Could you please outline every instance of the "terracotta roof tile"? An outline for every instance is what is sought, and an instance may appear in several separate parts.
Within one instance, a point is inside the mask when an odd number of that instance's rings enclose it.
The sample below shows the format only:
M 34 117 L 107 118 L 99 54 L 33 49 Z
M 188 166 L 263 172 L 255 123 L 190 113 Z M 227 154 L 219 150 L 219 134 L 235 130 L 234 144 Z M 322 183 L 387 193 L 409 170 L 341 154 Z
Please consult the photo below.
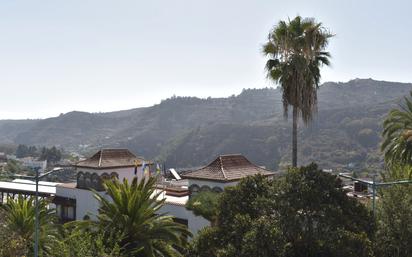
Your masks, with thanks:
M 192 171 L 187 172 L 181 175 L 182 178 L 195 179 L 207 180 L 222 181 L 232 181 L 239 180 L 248 176 L 252 176 L 258 174 L 265 176 L 270 176 L 275 175 L 275 173 L 260 167 L 250 162 L 247 158 L 242 155 L 238 154 L 234 154 L 232 155 L 222 155 L 217 158 L 205 167 Z
M 91 157 L 85 160 L 77 162 L 74 166 L 77 167 L 82 167 L 96 169 L 118 168 L 121 167 L 130 167 L 135 166 L 135 161 L 137 161 L 141 164 L 143 161 L 143 159 L 138 157 L 132 153 L 127 149 L 102 149 Z

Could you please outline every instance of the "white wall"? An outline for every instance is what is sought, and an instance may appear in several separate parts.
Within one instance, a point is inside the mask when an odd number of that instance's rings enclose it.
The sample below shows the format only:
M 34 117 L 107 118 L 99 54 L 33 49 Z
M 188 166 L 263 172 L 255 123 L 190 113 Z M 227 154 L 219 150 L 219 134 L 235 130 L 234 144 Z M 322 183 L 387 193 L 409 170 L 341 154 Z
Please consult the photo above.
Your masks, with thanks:
M 182 219 L 187 219 L 188 221 L 188 228 L 189 230 L 194 236 L 197 235 L 198 231 L 203 228 L 207 226 L 210 226 L 210 222 L 202 217 L 200 216 L 195 216 L 192 211 L 186 210 L 185 206 L 170 204 L 171 203 L 167 203 L 159 210 L 159 214 L 164 213 L 166 213 L 172 216 Z
M 86 214 L 93 219 L 98 212 L 99 205 L 97 200 L 94 197 L 92 191 L 84 189 L 73 188 L 69 188 L 58 186 L 56 188 L 56 196 L 64 197 L 74 199 L 76 199 L 76 220 L 82 220 Z M 106 194 L 103 192 L 99 194 Z
M 228 186 L 233 186 L 237 184 L 238 182 L 239 181 L 229 182 L 222 182 L 214 181 L 204 180 L 188 179 L 188 183 L 189 187 L 194 184 L 199 185 L 197 186 L 201 187 L 205 185 L 209 186 L 212 190 L 215 187 L 219 187 L 223 189 Z
M 128 181 L 132 181 L 134 177 L 138 176 L 138 180 L 140 180 L 143 176 L 142 172 L 141 167 L 137 167 L 137 173 L 135 176 L 134 172 L 135 168 L 133 167 L 120 168 L 108 169 L 94 169 L 78 167 L 76 170 L 78 172 L 83 172 L 83 173 L 87 172 L 91 174 L 95 173 L 99 175 L 99 176 L 103 174 L 104 173 L 106 173 L 110 175 L 112 172 L 116 172 L 119 176 L 119 181 L 123 181 L 124 178 L 128 179 Z
M 82 220 L 85 215 L 88 215 L 91 219 L 95 219 L 96 215 L 97 215 L 99 206 L 98 201 L 94 197 L 92 191 L 83 189 L 62 187 L 63 186 L 56 186 L 56 196 L 64 197 L 74 199 L 76 199 L 76 220 Z M 192 211 L 187 210 L 185 206 L 172 204 L 170 203 L 165 203 L 165 205 L 159 210 L 158 214 L 166 213 L 177 218 L 184 219 L 188 220 L 188 229 L 193 235 L 197 234 L 199 230 L 206 226 L 210 225 L 209 221 L 200 216 L 195 216 Z M 105 195 L 104 191 L 99 194 Z

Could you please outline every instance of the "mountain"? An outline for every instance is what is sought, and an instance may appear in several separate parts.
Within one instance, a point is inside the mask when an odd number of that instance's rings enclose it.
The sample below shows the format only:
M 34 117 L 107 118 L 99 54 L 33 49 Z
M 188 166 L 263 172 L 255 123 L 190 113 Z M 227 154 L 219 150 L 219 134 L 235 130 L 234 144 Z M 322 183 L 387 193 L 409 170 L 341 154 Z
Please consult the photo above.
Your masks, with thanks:
M 291 120 L 284 120 L 280 89 L 266 88 L 264 89 L 246 89 L 239 95 L 226 98 L 213 98 L 201 99 L 194 97 L 173 97 L 151 107 L 106 113 L 71 112 L 57 117 L 40 120 L 0 120 L 0 143 L 55 146 L 77 151 L 90 151 L 102 147 L 126 147 L 147 158 L 155 158 L 166 162 L 167 166 L 184 167 L 204 165 L 218 154 L 233 153 L 242 153 L 258 164 L 273 168 L 290 162 Z M 344 83 L 329 82 L 322 85 L 318 92 L 318 112 L 312 124 L 307 127 L 300 123 L 298 144 L 299 150 L 299 163 L 304 164 L 314 161 L 324 168 L 356 167 L 360 169 L 381 167 L 382 162 L 379 147 L 382 120 L 391 108 L 396 107 L 402 97 L 407 95 L 412 89 L 412 84 L 380 81 L 369 79 L 357 79 Z

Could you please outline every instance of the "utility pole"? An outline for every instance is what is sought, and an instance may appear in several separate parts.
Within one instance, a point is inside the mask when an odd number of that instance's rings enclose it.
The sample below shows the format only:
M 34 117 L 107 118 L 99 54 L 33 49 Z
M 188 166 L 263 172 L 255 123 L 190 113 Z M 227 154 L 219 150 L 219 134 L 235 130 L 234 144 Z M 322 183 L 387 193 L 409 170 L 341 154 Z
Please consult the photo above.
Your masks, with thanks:
M 39 212 L 38 207 L 39 209 L 38 202 L 38 197 L 39 191 L 38 193 L 39 175 L 39 169 L 36 169 L 35 184 L 36 184 L 35 189 L 36 193 L 35 191 L 35 237 L 34 252 L 34 256 L 37 257 L 38 257 L 38 253 L 39 237 Z

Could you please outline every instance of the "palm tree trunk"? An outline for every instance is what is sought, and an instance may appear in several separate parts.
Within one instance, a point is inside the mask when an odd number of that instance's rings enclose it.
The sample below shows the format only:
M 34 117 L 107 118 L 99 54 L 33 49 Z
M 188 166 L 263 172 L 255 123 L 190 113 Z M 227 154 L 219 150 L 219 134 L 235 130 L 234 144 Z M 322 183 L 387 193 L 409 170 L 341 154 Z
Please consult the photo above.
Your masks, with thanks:
M 298 121 L 297 108 L 295 107 L 293 107 L 293 122 L 292 141 L 292 167 L 297 167 L 297 131 Z

